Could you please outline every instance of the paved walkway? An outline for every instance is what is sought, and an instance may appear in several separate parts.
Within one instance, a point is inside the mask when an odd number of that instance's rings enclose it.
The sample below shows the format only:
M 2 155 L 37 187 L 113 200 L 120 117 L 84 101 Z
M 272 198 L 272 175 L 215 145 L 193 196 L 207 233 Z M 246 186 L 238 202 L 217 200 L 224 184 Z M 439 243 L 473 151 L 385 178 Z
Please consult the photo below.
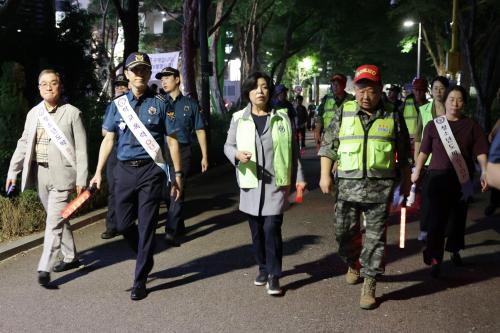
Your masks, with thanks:
M 345 267 L 336 253 L 337 249 L 333 234 L 331 200 L 317 189 L 319 166 L 311 140 L 303 161 L 311 190 L 304 198 L 304 204 L 294 206 L 286 212 L 283 228 L 284 246 L 284 277 L 280 280 L 287 293 L 282 297 L 274 298 L 267 295 L 264 288 L 253 286 L 253 280 L 257 271 L 251 252 L 249 228 L 243 215 L 237 211 L 238 195 L 232 168 L 228 166 L 216 168 L 191 183 L 187 191 L 187 234 L 180 248 L 167 248 L 161 241 L 163 230 L 158 229 L 155 265 L 148 284 L 150 294 L 144 301 L 134 302 L 129 299 L 135 261 L 125 242 L 120 238 L 104 241 L 99 236 L 104 228 L 103 220 L 75 232 L 77 247 L 86 266 L 78 270 L 52 274 L 54 288 L 42 289 L 36 282 L 36 265 L 41 253 L 41 246 L 0 263 L 0 332 L 301 332 L 500 332 L 500 214 L 487 219 L 482 216 L 486 196 L 478 196 L 470 211 L 466 237 L 467 249 L 462 252 L 466 267 L 456 268 L 447 261 L 443 265 L 443 277 L 438 280 L 431 279 L 421 259 L 421 246 L 416 239 L 418 225 L 415 214 L 411 214 L 407 235 L 407 247 L 401 251 L 398 247 L 399 232 L 396 215 L 391 220 L 388 235 L 386 274 L 378 285 L 377 294 L 380 304 L 378 310 L 362 311 L 358 305 L 361 285 L 347 286 L 344 281 Z

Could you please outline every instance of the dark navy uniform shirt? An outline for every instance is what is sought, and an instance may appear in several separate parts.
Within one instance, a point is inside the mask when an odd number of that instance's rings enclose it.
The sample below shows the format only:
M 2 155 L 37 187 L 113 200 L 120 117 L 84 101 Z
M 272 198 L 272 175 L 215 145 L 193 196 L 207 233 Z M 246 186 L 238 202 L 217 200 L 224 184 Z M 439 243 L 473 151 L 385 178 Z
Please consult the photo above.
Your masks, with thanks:
M 205 128 L 203 115 L 200 113 L 197 101 L 180 93 L 174 101 L 168 94 L 166 98 L 173 105 L 175 112 L 175 120 L 179 130 L 177 133 L 177 138 L 180 144 L 190 144 L 193 137 L 193 131 Z
M 130 90 L 126 95 L 131 106 L 135 111 L 141 121 L 157 142 L 164 153 L 165 146 L 165 136 L 175 136 L 178 130 L 176 126 L 174 113 L 171 104 L 163 97 L 148 90 L 137 100 Z M 151 158 L 128 127 L 119 112 L 114 102 L 112 102 L 103 123 L 102 128 L 109 132 L 114 132 L 117 136 L 117 158 L 122 161 L 131 160 L 146 159 Z

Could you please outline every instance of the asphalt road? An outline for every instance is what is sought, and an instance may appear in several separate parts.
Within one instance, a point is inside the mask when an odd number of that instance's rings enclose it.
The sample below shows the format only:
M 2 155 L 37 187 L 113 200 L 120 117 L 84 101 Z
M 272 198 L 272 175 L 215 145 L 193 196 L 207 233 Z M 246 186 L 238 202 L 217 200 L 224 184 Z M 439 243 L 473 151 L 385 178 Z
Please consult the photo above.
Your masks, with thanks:
M 269 297 L 264 288 L 253 286 L 253 280 L 257 272 L 251 251 L 249 227 L 243 215 L 237 211 L 238 198 L 233 169 L 229 166 L 214 169 L 191 184 L 187 191 L 187 233 L 180 248 L 168 248 L 162 241 L 163 227 L 157 230 L 157 252 L 153 271 L 148 282 L 149 296 L 140 302 L 130 301 L 130 288 L 133 280 L 134 258 L 124 241 L 120 238 L 104 241 L 99 236 L 104 228 L 103 220 L 75 232 L 76 242 L 85 267 L 67 272 L 52 274 L 52 288 L 44 289 L 37 284 L 36 267 L 41 251 L 41 246 L 0 263 L 0 332 L 302 332 L 500 332 L 500 213 L 487 219 L 481 216 L 487 197 L 478 195 L 470 210 L 466 237 L 467 247 L 462 253 L 466 266 L 458 268 L 453 266 L 447 254 L 440 280 L 432 279 L 421 258 L 422 245 L 416 240 L 418 225 L 416 212 L 409 215 L 406 249 L 398 249 L 399 236 L 398 215 L 392 217 L 388 233 L 386 274 L 377 285 L 379 307 L 371 312 L 358 308 L 361 285 L 351 286 L 344 282 L 345 266 L 338 256 L 333 234 L 331 198 L 318 190 L 319 161 L 314 157 L 315 148 L 309 147 L 305 155 L 304 166 L 311 191 L 304 196 L 304 203 L 290 208 L 286 213 L 283 227 L 284 249 L 284 275 L 280 282 L 286 291 L 283 297 Z

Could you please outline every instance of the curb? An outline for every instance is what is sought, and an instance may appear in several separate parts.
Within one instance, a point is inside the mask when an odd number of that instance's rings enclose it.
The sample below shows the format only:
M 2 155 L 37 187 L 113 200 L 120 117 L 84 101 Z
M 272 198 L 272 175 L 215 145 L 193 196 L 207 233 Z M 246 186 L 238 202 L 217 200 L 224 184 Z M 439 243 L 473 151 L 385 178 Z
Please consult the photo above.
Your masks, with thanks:
M 20 253 L 31 249 L 42 244 L 43 244 L 44 234 L 43 230 L 41 232 L 20 238 L 20 239 L 9 242 L 6 244 L 0 245 L 0 261 L 4 260 Z M 107 208 L 102 208 L 71 220 L 71 226 L 73 231 L 80 229 L 97 221 L 101 220 L 106 217 L 107 212 Z
M 31 235 L 25 236 L 13 241 L 8 242 L 5 244 L 0 244 L 0 262 L 16 255 L 20 253 L 34 248 L 43 244 L 44 235 L 44 231 L 42 231 Z M 105 218 L 107 213 L 107 207 L 98 209 L 89 213 L 71 220 L 72 231 L 75 231 Z M 203 174 L 196 174 L 188 178 L 189 183 L 197 183 L 203 180 L 204 178 L 211 179 L 218 177 L 223 170 L 228 167 L 229 163 L 225 163 L 216 166 L 208 170 Z M 164 218 L 164 210 L 160 208 L 160 217 Z M 158 228 L 164 225 L 162 224 L 158 224 Z

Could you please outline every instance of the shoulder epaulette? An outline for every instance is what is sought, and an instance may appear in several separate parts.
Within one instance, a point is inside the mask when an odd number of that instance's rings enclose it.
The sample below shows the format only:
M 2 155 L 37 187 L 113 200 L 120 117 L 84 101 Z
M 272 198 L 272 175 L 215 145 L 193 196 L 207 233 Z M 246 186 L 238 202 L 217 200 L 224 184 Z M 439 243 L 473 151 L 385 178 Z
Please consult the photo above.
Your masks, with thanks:
M 166 98 L 162 95 L 160 94 L 156 94 L 155 97 L 156 98 L 163 102 L 166 102 Z

